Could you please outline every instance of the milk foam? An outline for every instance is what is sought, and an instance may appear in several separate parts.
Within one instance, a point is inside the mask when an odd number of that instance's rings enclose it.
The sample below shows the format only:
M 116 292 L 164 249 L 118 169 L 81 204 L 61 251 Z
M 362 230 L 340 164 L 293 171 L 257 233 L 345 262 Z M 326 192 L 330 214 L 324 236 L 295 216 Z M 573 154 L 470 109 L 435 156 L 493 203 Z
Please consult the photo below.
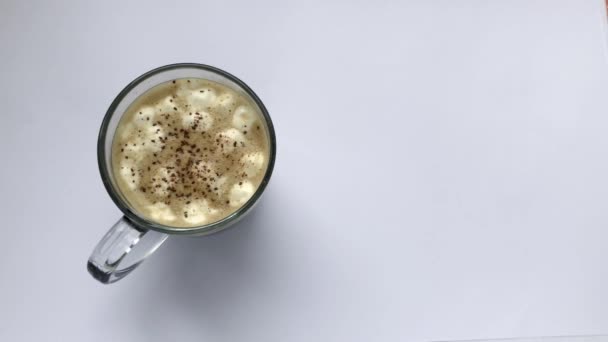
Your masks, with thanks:
M 267 128 L 258 108 L 246 97 L 229 88 L 209 80 L 197 79 L 178 79 L 157 86 L 145 93 L 125 112 L 114 137 L 112 161 L 115 179 L 122 194 L 133 208 L 143 216 L 165 225 L 179 227 L 194 227 L 215 222 L 231 214 L 247 202 L 259 187 L 268 165 L 269 146 Z

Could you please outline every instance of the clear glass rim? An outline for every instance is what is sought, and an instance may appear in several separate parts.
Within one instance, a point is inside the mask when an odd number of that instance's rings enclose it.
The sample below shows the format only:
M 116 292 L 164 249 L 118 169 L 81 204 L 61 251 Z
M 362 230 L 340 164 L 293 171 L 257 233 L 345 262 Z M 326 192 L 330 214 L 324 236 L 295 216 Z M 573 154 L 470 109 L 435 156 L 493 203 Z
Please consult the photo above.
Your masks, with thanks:
M 203 64 L 195 63 L 177 63 L 162 66 L 144 73 L 126 86 L 112 102 L 103 119 L 98 137 L 97 152 L 99 170 L 104 185 L 108 193 L 114 202 L 127 218 L 140 227 L 170 234 L 195 235 L 209 234 L 223 229 L 246 213 L 257 201 L 265 190 L 273 171 L 276 154 L 276 137 L 272 121 L 266 108 L 260 99 L 250 87 L 232 74 L 218 68 Z M 114 188 L 109 174 L 105 156 L 107 152 L 105 146 L 109 123 L 121 101 L 138 85 L 152 76 L 169 71 L 186 68 L 199 69 L 219 75 L 239 85 L 251 98 L 259 108 L 266 122 L 269 136 L 269 157 L 267 169 L 260 185 L 251 198 L 241 207 L 230 215 L 218 221 L 206 225 L 191 227 L 175 227 L 163 225 L 139 216 L 128 205 L 118 194 L 118 190 Z

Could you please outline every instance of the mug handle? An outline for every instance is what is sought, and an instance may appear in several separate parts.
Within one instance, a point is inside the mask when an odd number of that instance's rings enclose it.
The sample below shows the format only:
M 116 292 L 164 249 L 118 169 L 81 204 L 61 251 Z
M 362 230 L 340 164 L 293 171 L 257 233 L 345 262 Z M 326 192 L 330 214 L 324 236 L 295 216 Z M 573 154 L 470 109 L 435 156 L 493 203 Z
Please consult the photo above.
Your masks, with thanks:
M 118 281 L 128 274 L 133 270 L 159 247 L 167 239 L 168 235 L 158 232 L 137 227 L 124 216 L 107 232 L 94 249 L 87 263 L 87 269 L 92 276 L 103 284 L 109 284 Z

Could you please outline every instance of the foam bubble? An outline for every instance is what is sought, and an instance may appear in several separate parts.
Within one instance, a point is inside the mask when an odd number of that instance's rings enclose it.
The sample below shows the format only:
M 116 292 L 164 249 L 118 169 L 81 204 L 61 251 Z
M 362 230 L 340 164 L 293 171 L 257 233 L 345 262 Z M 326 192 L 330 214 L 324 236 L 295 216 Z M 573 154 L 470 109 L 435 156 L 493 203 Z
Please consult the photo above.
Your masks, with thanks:
M 232 122 L 233 126 L 237 128 L 242 130 L 252 126 L 256 119 L 257 114 L 253 112 L 252 108 L 248 106 L 238 106 L 233 115 Z
M 246 203 L 251 197 L 254 193 L 255 189 L 252 183 L 248 181 L 244 181 L 233 185 L 229 195 L 230 201 L 230 205 L 233 207 L 239 207 Z

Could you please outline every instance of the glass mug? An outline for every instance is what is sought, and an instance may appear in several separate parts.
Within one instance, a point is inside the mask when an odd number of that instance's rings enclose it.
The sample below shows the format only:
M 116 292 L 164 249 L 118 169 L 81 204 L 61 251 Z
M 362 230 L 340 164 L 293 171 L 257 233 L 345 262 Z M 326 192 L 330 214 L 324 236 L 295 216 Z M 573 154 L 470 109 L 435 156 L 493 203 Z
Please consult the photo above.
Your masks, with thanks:
M 211 234 L 227 228 L 235 223 L 251 210 L 262 194 L 272 174 L 276 152 L 276 139 L 271 119 L 264 105 L 255 93 L 243 82 L 234 76 L 220 69 L 206 65 L 190 63 L 182 63 L 164 66 L 150 71 L 137 78 L 122 90 L 110 106 L 103 120 L 100 130 L 97 149 L 99 170 L 105 187 L 112 199 L 124 215 L 106 234 L 95 247 L 87 263 L 87 269 L 94 278 L 105 284 L 113 283 L 127 275 L 158 248 L 167 238 L 169 234 L 199 236 Z M 269 147 L 268 165 L 261 183 L 251 198 L 235 212 L 218 221 L 197 227 L 181 228 L 166 226 L 150 220 L 138 214 L 126 201 L 115 182 L 111 164 L 111 151 L 114 134 L 123 115 L 130 105 L 141 95 L 158 84 L 179 78 L 201 78 L 217 82 L 241 94 L 257 106 L 267 127 Z

